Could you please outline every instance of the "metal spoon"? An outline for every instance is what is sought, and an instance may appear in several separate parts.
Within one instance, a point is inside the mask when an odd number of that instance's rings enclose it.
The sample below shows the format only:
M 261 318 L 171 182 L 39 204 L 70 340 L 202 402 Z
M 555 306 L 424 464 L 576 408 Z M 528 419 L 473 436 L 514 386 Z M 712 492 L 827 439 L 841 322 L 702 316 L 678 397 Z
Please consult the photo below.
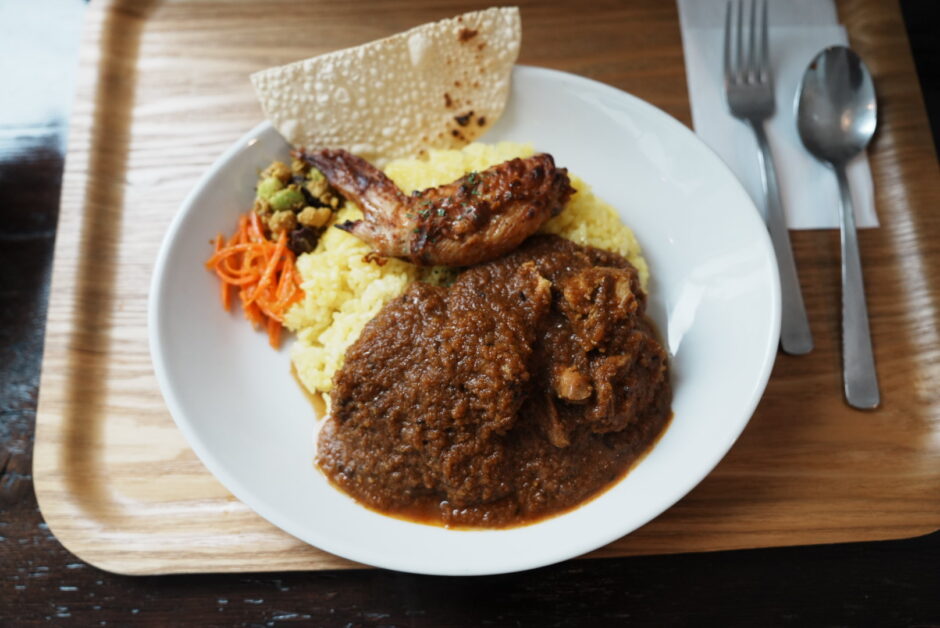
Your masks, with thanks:
M 866 66 L 852 50 L 843 46 L 834 46 L 825 49 L 811 62 L 805 73 L 798 98 L 797 121 L 799 133 L 806 148 L 818 158 L 831 164 L 836 174 L 841 194 L 841 210 L 843 369 L 845 397 L 850 406 L 869 410 L 879 405 L 880 397 L 873 356 L 853 207 L 845 171 L 846 164 L 866 147 L 875 132 L 877 119 L 876 98 L 872 78 Z

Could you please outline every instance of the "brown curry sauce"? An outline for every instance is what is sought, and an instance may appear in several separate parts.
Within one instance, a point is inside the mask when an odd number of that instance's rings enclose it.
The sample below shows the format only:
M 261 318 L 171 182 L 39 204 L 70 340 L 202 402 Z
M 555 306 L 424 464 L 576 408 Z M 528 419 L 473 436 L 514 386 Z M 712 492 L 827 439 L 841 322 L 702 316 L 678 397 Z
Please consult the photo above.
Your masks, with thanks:
M 465 270 L 450 288 L 415 283 L 374 318 L 347 352 L 344 366 L 336 375 L 331 396 L 332 413 L 319 434 L 317 462 L 330 481 L 368 507 L 388 515 L 453 527 L 511 527 L 559 514 L 585 503 L 619 481 L 655 442 L 669 421 L 671 395 L 666 354 L 645 314 L 645 301 L 635 269 L 619 255 L 575 244 L 555 236 L 535 236 L 504 258 Z

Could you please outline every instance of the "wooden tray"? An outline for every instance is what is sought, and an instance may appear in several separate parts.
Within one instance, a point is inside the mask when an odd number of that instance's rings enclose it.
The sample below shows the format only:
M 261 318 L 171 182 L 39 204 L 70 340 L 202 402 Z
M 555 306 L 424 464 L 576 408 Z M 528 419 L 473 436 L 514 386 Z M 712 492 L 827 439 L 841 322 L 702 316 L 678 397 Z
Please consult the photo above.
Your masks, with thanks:
M 135 574 L 347 568 L 353 564 L 308 546 L 271 526 L 230 495 L 200 464 L 167 414 L 152 371 L 146 332 L 147 287 L 159 243 L 182 199 L 217 155 L 262 118 L 246 76 L 254 70 L 366 41 L 469 9 L 462 1 L 429 10 L 423 3 L 206 0 L 186 3 L 129 1 L 90 5 L 81 53 L 54 263 L 35 446 L 35 486 L 45 519 L 62 543 L 81 558 L 106 570 Z M 881 98 L 883 121 L 871 156 L 882 228 L 860 234 L 884 407 L 868 414 L 848 409 L 840 394 L 838 233 L 803 232 L 792 235 L 818 349 L 808 357 L 780 356 L 763 400 L 743 436 L 720 466 L 684 500 L 642 529 L 590 555 L 609 556 L 896 538 L 926 533 L 940 527 L 940 351 L 937 311 L 940 227 L 938 169 L 898 7 L 873 0 L 840 3 L 854 45 L 873 69 Z M 690 120 L 675 3 L 651 0 L 629 4 L 597 3 L 575 10 L 561 2 L 531 2 L 522 7 L 525 37 L 520 62 L 567 70 L 607 82 L 652 102 L 686 123 Z

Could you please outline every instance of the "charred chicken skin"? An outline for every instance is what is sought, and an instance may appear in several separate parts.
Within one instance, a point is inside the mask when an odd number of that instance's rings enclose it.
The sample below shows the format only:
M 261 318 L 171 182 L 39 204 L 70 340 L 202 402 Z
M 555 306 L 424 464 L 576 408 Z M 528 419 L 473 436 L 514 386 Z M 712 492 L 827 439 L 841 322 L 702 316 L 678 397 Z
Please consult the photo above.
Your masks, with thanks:
M 324 149 L 310 152 L 299 151 L 297 155 L 321 171 L 334 188 L 361 208 L 365 219 L 345 222 L 336 226 L 367 242 L 378 255 L 400 258 L 419 265 L 469 266 L 495 259 L 514 249 L 551 217 L 559 213 L 573 192 L 566 169 L 556 168 L 551 154 L 540 154 L 524 159 L 513 159 L 478 173 L 473 172 L 449 184 L 405 195 L 386 175 L 366 161 L 343 150 Z

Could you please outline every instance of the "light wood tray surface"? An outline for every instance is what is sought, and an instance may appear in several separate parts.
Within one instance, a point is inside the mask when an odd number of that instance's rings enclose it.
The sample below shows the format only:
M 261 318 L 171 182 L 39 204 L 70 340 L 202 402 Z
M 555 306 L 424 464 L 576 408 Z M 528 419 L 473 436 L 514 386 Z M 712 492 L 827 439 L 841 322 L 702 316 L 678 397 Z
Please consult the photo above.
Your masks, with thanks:
M 267 523 L 230 495 L 199 462 L 168 415 L 154 376 L 147 344 L 146 309 L 150 276 L 161 239 L 180 203 L 212 161 L 263 117 L 246 77 L 255 70 L 379 38 L 418 24 L 473 9 L 469 3 L 365 2 L 207 0 L 163 3 L 131 0 L 90 5 L 80 57 L 52 279 L 35 448 L 35 485 L 43 513 L 55 535 L 80 558 L 107 570 L 136 574 L 348 568 L 356 565 L 306 545 Z M 642 529 L 590 555 L 615 556 L 910 537 L 940 528 L 940 348 L 937 299 L 940 264 L 940 176 L 901 17 L 893 2 L 840 2 L 839 9 L 852 43 L 874 71 L 883 116 L 871 156 L 881 228 L 860 234 L 883 405 L 877 412 L 853 412 L 841 400 L 838 232 L 797 232 L 792 234 L 817 348 L 807 357 L 779 356 L 761 405 L 737 444 L 711 475 L 678 504 Z M 520 63 L 556 68 L 597 79 L 633 93 L 689 124 L 690 118 L 676 8 L 672 1 L 570 4 L 558 1 L 522 3 L 524 39 Z

